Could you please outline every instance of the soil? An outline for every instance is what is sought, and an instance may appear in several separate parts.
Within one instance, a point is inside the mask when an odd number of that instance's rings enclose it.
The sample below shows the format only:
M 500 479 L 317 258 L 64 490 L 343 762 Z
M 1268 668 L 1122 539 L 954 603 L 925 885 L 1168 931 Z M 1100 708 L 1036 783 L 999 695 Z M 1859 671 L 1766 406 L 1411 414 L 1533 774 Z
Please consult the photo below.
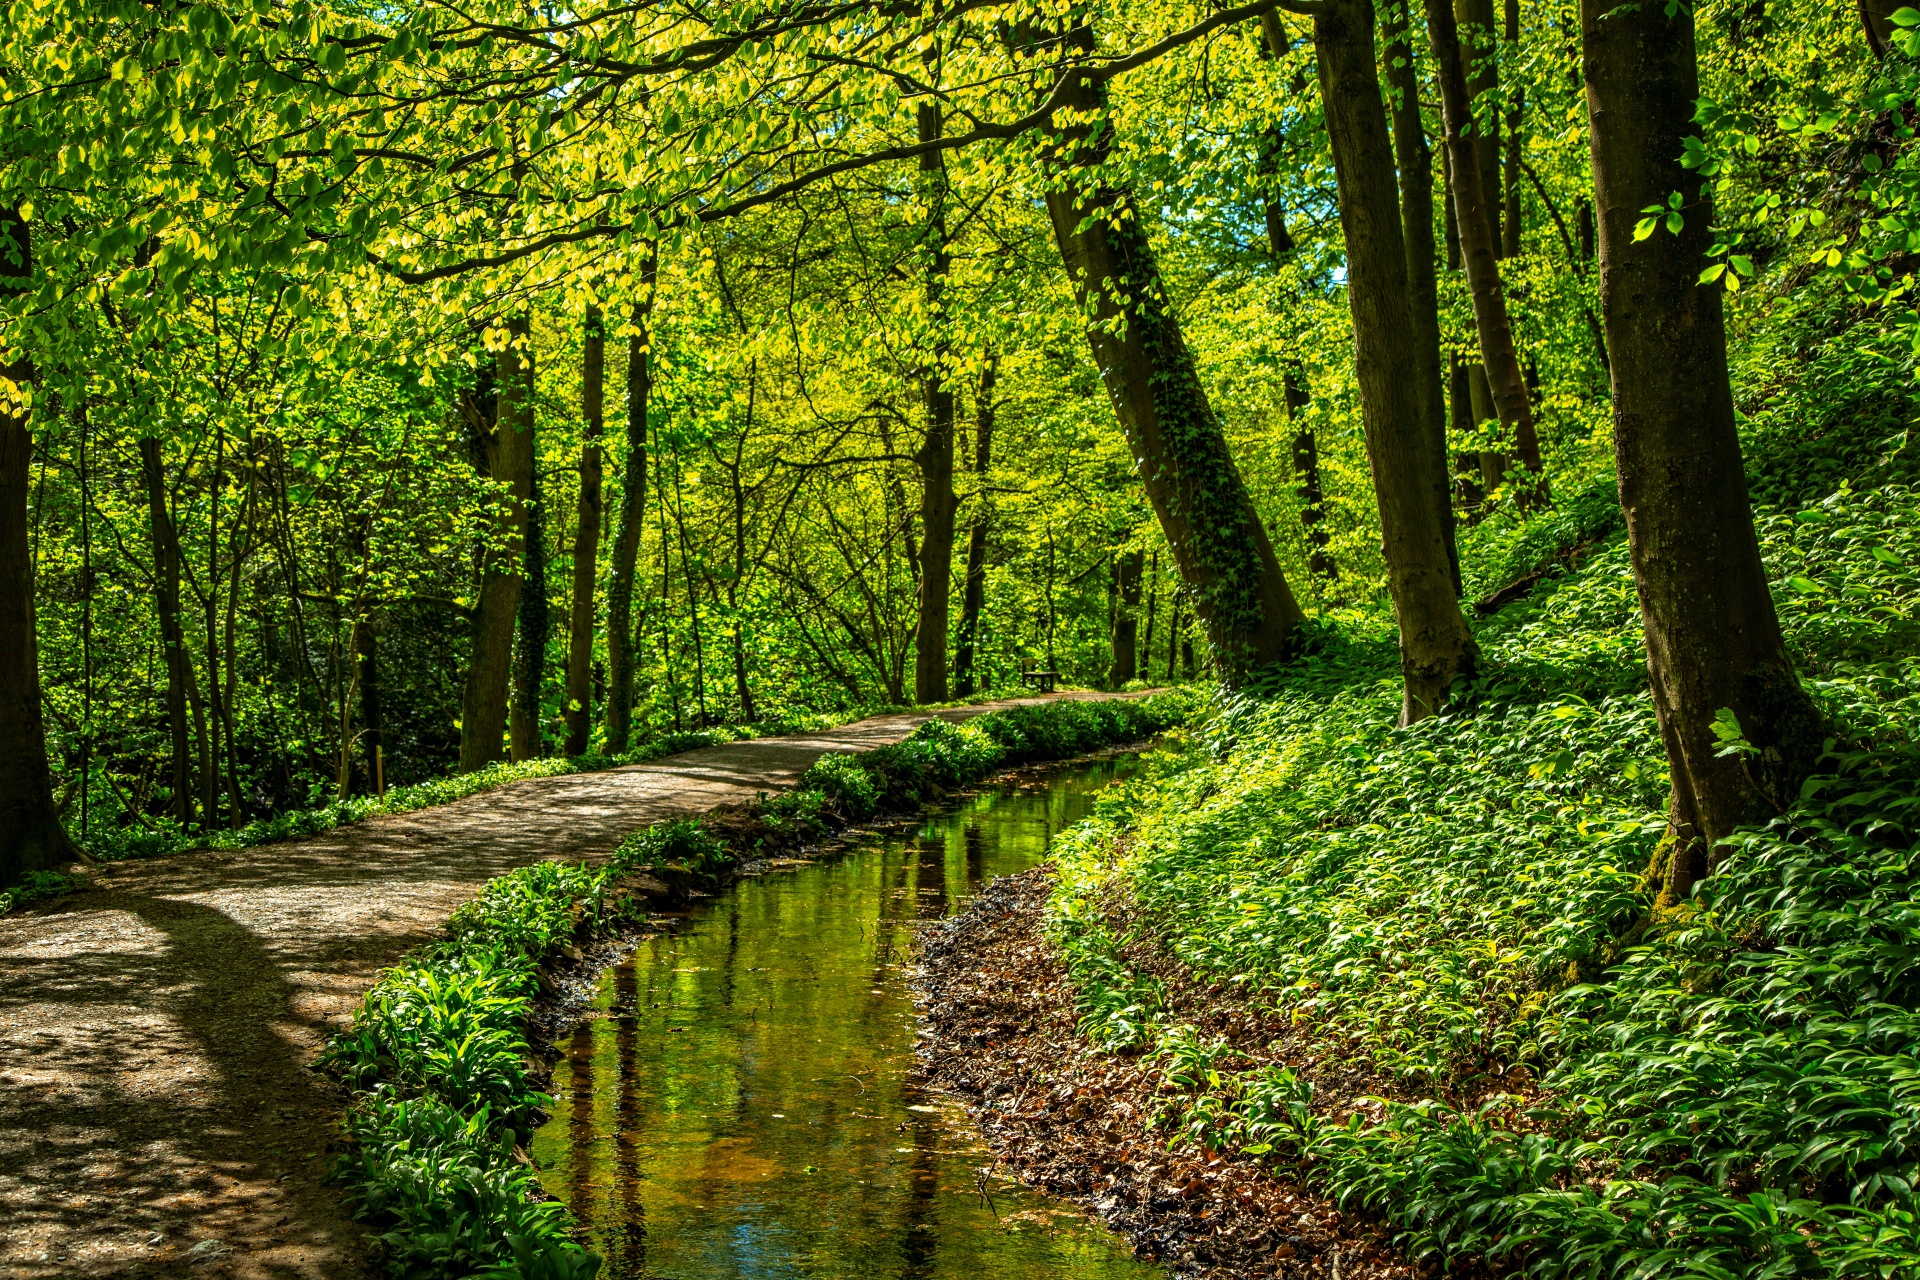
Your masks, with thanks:
M 992 883 L 962 913 L 924 933 L 919 995 L 926 1026 L 918 1053 L 930 1084 L 959 1096 L 979 1124 L 995 1154 L 1029 1185 L 1087 1206 L 1130 1241 L 1139 1255 L 1162 1262 L 1173 1275 L 1209 1280 L 1275 1277 L 1339 1280 L 1413 1280 L 1424 1273 L 1393 1251 L 1380 1229 L 1311 1194 L 1258 1160 L 1185 1148 L 1169 1150 L 1167 1133 L 1152 1123 L 1168 1096 L 1159 1071 L 1138 1058 L 1096 1051 L 1077 1030 L 1072 991 L 1061 958 L 1040 932 L 1053 871 L 1045 866 Z M 1261 1047 L 1290 1039 L 1279 1021 L 1162 958 L 1150 966 L 1165 983 L 1171 1010 L 1211 1038 Z M 1350 1065 L 1322 1060 L 1312 1072 L 1322 1099 L 1358 1099 L 1377 1082 Z
M 236 852 L 195 854 L 115 866 L 94 874 L 92 889 L 0 921 L 0 1277 L 111 1276 L 353 1277 L 371 1274 L 365 1230 L 345 1213 L 338 1190 L 324 1183 L 344 1095 L 311 1065 L 329 1036 L 344 1026 L 378 971 L 439 932 L 449 914 L 490 878 L 532 861 L 603 857 L 638 827 L 788 788 L 825 751 L 861 751 L 905 739 L 926 714 L 880 716 L 825 732 L 740 742 L 603 772 L 524 780 L 433 809 L 382 817 L 310 837 Z M 1025 698 L 938 713 L 949 720 L 1051 699 Z

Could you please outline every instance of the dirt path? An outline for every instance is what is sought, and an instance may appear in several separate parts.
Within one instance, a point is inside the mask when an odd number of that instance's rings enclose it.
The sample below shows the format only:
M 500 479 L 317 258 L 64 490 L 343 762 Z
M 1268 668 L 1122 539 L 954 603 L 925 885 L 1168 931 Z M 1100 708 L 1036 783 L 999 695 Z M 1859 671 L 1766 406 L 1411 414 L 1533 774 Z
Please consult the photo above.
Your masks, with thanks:
M 169 1275 L 336 1278 L 366 1274 L 364 1231 L 343 1212 L 338 1191 L 321 1183 L 341 1100 L 308 1065 L 381 968 L 429 937 L 486 879 L 537 860 L 602 855 L 639 826 L 786 788 L 824 751 L 860 751 L 904 739 L 926 715 L 881 716 L 820 733 L 736 743 L 604 772 L 521 781 L 430 810 L 373 819 L 313 837 L 234 853 L 184 856 L 117 867 L 92 891 L 0 923 L 0 1276 Z M 951 720 L 1040 699 L 1023 699 L 940 713 Z

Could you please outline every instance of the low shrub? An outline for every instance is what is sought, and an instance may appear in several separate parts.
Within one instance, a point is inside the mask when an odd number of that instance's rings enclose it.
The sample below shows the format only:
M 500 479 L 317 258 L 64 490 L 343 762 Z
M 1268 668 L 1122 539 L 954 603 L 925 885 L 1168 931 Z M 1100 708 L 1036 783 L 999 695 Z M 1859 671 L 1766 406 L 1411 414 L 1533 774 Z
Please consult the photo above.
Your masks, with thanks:
M 12 889 L 0 893 L 0 915 L 33 902 L 57 897 L 84 888 L 87 882 L 82 878 L 55 871 L 28 871 Z

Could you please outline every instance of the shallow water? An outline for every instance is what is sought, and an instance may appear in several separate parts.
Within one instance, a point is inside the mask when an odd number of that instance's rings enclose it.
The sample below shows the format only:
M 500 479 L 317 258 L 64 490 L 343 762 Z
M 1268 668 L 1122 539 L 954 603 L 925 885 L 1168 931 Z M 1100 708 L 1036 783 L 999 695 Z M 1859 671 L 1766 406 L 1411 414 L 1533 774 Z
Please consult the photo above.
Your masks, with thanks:
M 1054 773 L 1039 785 L 995 787 L 931 817 L 908 837 L 884 839 L 830 862 L 750 879 L 695 911 L 682 933 L 653 938 L 601 979 L 590 1018 L 573 1034 L 554 1080 L 555 1114 L 532 1143 L 546 1187 L 572 1208 L 606 1261 L 602 1277 L 701 1280 L 721 1277 L 1000 1280 L 1146 1280 L 1163 1274 L 1076 1210 L 989 1174 L 989 1157 L 959 1106 L 917 1089 L 912 1072 L 916 1022 L 907 981 L 915 925 L 952 913 L 985 882 L 1043 860 L 1055 833 L 1088 814 L 1095 793 L 1132 764 L 1125 756 Z

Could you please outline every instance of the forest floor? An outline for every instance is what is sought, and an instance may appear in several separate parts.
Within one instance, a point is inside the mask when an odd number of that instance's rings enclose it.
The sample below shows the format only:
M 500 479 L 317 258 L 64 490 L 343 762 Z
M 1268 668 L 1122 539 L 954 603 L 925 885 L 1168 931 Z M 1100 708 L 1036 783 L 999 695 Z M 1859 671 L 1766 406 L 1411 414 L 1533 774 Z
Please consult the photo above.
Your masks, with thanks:
M 117 864 L 94 875 L 94 888 L 0 921 L 0 1244 L 0 1277 L 119 1276 L 347 1277 L 369 1274 L 364 1229 L 346 1214 L 339 1190 L 324 1183 L 344 1094 L 311 1066 L 328 1037 L 345 1026 L 378 971 L 437 934 L 451 912 L 494 876 L 540 860 L 602 857 L 642 826 L 789 788 L 823 752 L 865 750 L 905 739 L 928 715 L 895 713 L 815 733 L 737 742 L 613 770 L 522 780 L 436 808 L 379 817 L 309 837 L 255 848 Z M 937 713 L 955 721 L 1014 705 L 1103 694 L 1067 694 L 974 705 Z
M 1163 1065 L 1096 1050 L 1079 1030 L 1073 990 L 1062 959 L 1041 932 L 1054 870 L 1047 865 L 993 882 L 959 914 L 924 934 L 918 998 L 928 1030 L 917 1050 L 930 1083 L 962 1099 L 994 1151 L 1028 1185 L 1088 1206 L 1145 1256 L 1192 1280 L 1248 1280 L 1259 1277 L 1341 1280 L 1412 1280 L 1421 1273 L 1391 1248 L 1377 1224 L 1347 1214 L 1253 1158 L 1221 1156 L 1191 1145 L 1172 1146 L 1154 1119 L 1164 1104 Z M 1170 1009 L 1209 1038 L 1263 1041 L 1284 1038 L 1287 1029 L 1250 1010 L 1236 992 L 1202 983 L 1169 956 L 1153 956 Z M 1367 1082 L 1356 1067 L 1350 1093 L 1362 1093 Z

